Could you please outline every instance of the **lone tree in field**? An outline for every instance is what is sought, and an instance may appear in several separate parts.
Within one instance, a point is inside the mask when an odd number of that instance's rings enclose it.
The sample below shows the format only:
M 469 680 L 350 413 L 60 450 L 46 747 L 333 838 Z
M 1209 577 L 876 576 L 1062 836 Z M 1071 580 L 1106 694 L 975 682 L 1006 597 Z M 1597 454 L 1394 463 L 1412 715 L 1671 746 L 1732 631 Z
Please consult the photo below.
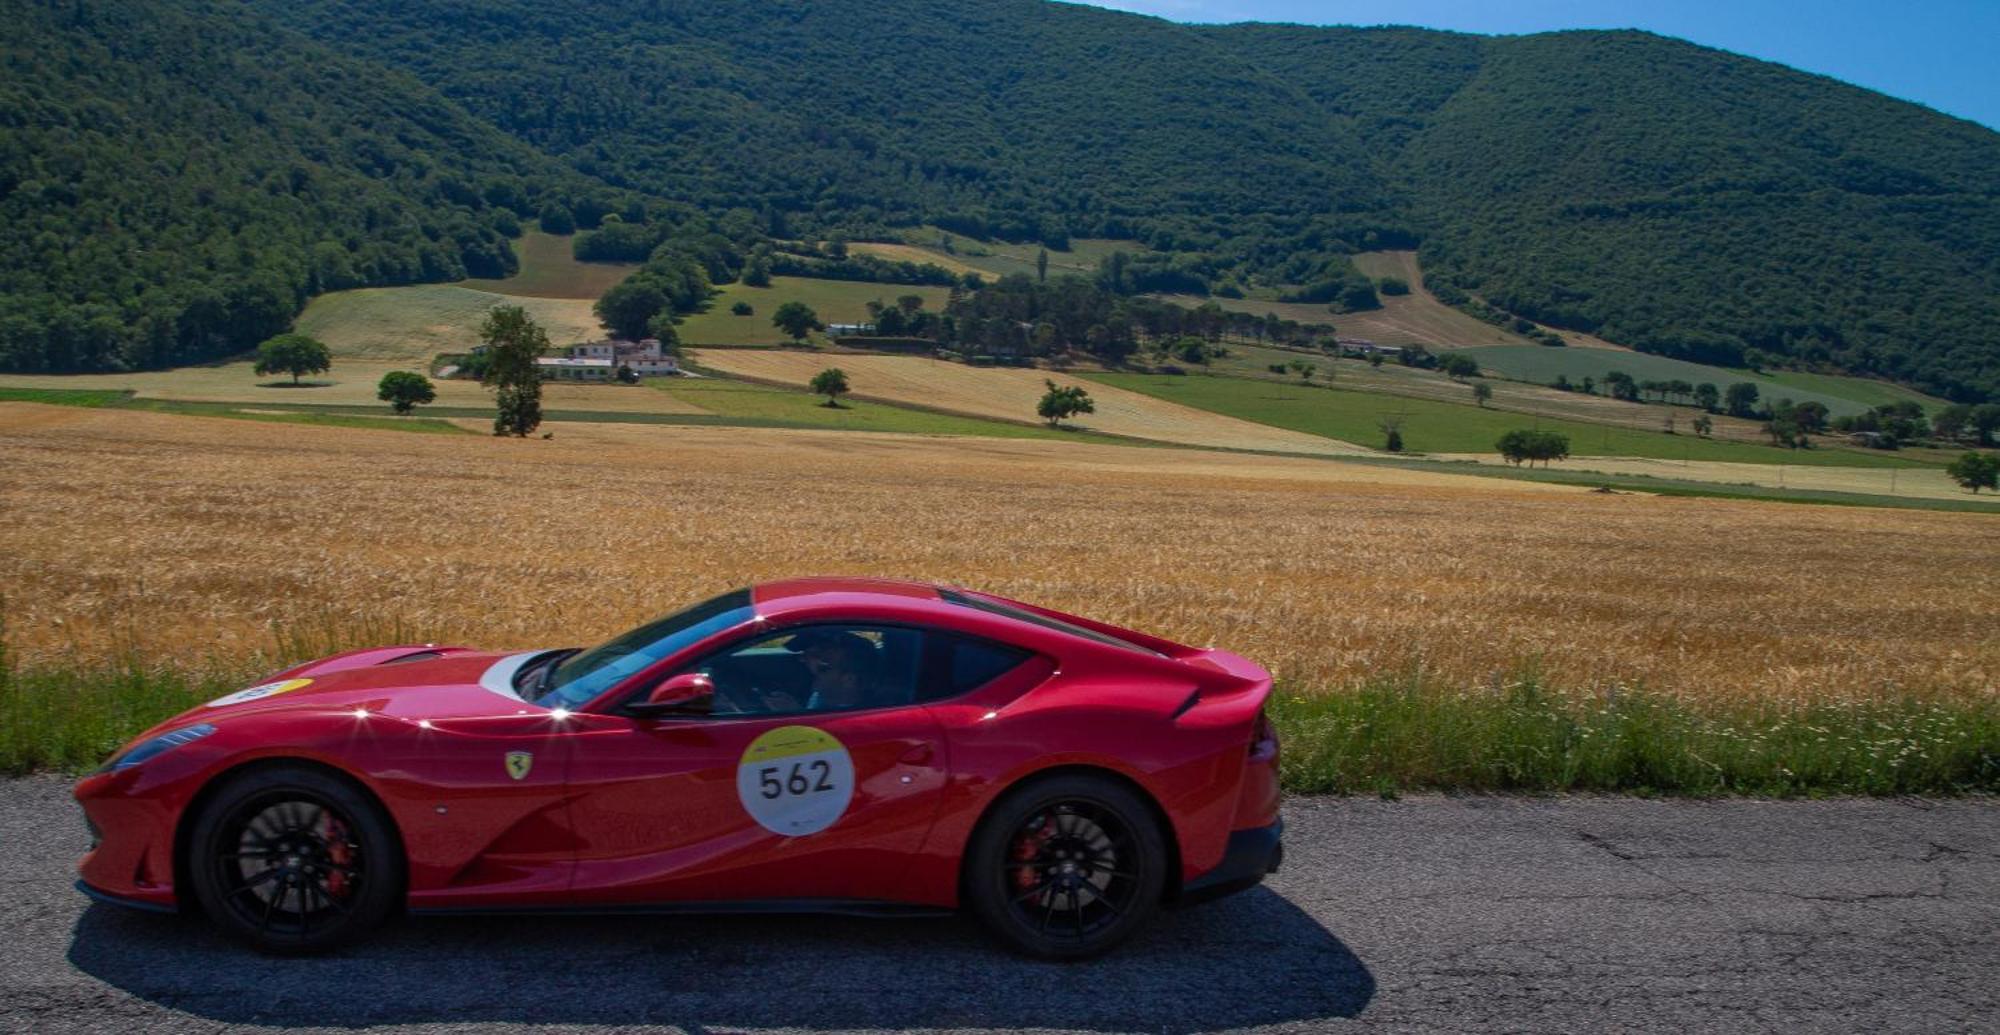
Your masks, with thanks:
M 1448 353 L 1439 359 L 1439 369 L 1454 380 L 1462 380 L 1466 378 L 1479 376 L 1480 370 L 1478 363 L 1470 357 L 1459 353 Z
M 2000 455 L 1975 452 L 1967 452 L 1954 460 L 1946 469 L 1948 475 L 1956 482 L 1976 495 L 1981 487 L 2000 492 Z
M 1083 387 L 1075 385 L 1059 386 L 1051 380 L 1044 379 L 1048 390 L 1038 403 L 1037 414 L 1052 427 L 1058 427 L 1062 421 L 1079 414 L 1095 412 L 1094 402 Z
M 331 364 L 330 352 L 324 344 L 308 336 L 287 332 L 268 339 L 258 345 L 254 373 L 260 376 L 288 373 L 293 377 L 293 385 L 298 385 L 301 374 L 327 372 Z
M 1482 408 L 1492 399 L 1493 391 L 1489 383 L 1482 381 L 1472 386 L 1473 394 L 1476 404 Z
M 436 396 L 432 382 L 422 374 L 409 371 L 392 371 L 385 374 L 378 384 L 378 399 L 390 403 L 395 413 L 405 415 L 411 413 L 417 405 L 432 403 Z
M 1699 437 L 1706 438 L 1710 436 L 1713 426 L 1713 421 L 1706 413 L 1695 418 L 1691 423 L 1694 430 Z
M 488 348 L 490 360 L 481 383 L 496 390 L 497 408 L 494 435 L 525 437 L 541 424 L 541 380 L 536 361 L 549 345 L 547 335 L 520 306 L 497 306 L 489 312 L 480 328 L 481 338 Z
M 748 302 L 740 300 L 732 304 L 731 309 L 732 314 L 738 316 L 749 316 L 754 314 L 754 307 Z
M 1404 445 L 1400 430 L 1405 418 L 1399 415 L 1386 415 L 1378 420 L 1378 427 L 1383 433 L 1385 437 L 1384 451 L 1396 453 L 1403 451 Z
M 1549 461 L 1567 459 L 1569 455 L 1569 439 L 1567 435 L 1545 430 L 1518 429 L 1505 433 L 1498 441 L 1496 447 L 1503 457 L 1516 466 L 1525 461 L 1531 465 L 1539 459 L 1545 468 Z
M 809 383 L 809 388 L 814 394 L 827 396 L 827 402 L 822 405 L 830 408 L 839 408 L 838 396 L 849 392 L 850 388 L 844 372 L 838 368 L 828 368 L 815 375 Z
M 795 341 L 802 342 L 812 331 L 823 329 L 824 325 L 810 307 L 799 301 L 789 301 L 778 307 L 772 318 L 773 325 L 783 331 Z

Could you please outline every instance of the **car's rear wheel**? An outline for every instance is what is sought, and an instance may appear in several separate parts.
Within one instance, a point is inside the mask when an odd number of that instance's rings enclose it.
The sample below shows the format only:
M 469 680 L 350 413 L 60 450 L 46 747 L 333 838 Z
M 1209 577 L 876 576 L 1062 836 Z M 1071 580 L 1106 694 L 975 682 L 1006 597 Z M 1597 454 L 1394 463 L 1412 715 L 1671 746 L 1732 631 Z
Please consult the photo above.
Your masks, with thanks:
M 1008 793 L 986 816 L 967 851 L 966 904 L 996 937 L 1018 951 L 1045 958 L 1078 959 L 1100 954 L 1132 935 L 1159 911 L 1169 854 L 1153 813 L 1136 793 L 1113 779 L 1085 774 L 1067 774 L 1034 781 Z
M 326 951 L 378 925 L 390 912 L 403 885 L 404 863 L 399 844 L 380 807 L 349 783 L 325 772 L 300 765 L 254 769 L 232 777 L 207 800 L 191 831 L 187 872 L 204 912 L 227 933 L 267 953 L 306 954 Z

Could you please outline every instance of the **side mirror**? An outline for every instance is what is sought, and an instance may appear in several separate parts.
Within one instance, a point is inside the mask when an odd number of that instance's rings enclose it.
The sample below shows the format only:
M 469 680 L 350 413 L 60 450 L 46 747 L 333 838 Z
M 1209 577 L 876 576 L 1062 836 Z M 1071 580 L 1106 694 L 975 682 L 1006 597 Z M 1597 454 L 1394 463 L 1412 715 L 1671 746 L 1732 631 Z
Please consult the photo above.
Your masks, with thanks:
M 713 683 L 707 675 L 700 673 L 681 673 L 669 678 L 653 689 L 645 700 L 628 703 L 625 707 L 625 712 L 642 717 L 690 713 L 705 714 L 710 710 L 715 690 Z

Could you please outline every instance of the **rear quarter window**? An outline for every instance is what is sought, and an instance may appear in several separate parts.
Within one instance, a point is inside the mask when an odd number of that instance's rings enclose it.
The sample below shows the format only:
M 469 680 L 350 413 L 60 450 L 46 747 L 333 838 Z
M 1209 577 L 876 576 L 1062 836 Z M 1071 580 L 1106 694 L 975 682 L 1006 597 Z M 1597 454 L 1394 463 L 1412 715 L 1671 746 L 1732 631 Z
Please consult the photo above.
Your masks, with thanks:
M 933 629 L 928 632 L 929 642 L 925 674 L 920 691 L 920 701 L 926 702 L 943 700 L 975 690 L 1009 673 L 1034 656 L 1034 652 L 1022 648 L 969 636 Z
M 1032 656 L 1028 651 L 1011 646 L 953 637 L 947 648 L 948 683 L 952 694 L 968 692 L 997 679 Z

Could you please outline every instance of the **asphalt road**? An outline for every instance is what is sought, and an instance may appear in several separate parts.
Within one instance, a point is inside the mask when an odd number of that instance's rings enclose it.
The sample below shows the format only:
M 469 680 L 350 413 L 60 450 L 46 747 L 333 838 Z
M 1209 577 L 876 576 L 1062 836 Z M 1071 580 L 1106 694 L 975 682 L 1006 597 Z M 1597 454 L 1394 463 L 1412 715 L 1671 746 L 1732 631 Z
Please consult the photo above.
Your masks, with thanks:
M 1188 1032 L 1243 1027 L 1433 1031 L 2000 1031 L 2000 803 L 1883 801 L 1686 803 L 1604 799 L 1299 800 L 1288 803 L 1288 868 L 1260 890 L 1170 916 L 1110 958 L 1074 966 L 1023 961 L 991 948 L 967 921 L 806 919 L 408 920 L 336 958 L 284 961 L 240 952 L 195 922 L 89 904 L 71 888 L 73 862 L 86 840 L 62 780 L 0 781 L 0 1031 L 186 1032 L 255 1027 L 419 1031 L 849 1029 L 1045 1029 Z

